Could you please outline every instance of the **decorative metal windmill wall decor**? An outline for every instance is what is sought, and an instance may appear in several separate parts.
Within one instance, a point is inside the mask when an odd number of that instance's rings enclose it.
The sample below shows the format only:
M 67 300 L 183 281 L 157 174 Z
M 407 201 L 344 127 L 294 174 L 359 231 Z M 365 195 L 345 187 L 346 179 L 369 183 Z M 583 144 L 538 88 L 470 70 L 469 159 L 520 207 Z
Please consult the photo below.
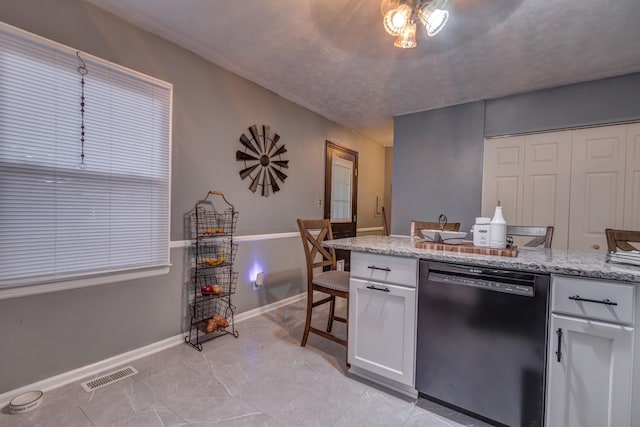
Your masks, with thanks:
M 276 133 L 270 136 L 270 126 L 262 125 L 262 133 L 260 134 L 256 125 L 253 125 L 248 128 L 251 136 L 247 137 L 244 133 L 240 136 L 239 141 L 244 146 L 244 151 L 238 150 L 236 153 L 236 160 L 244 162 L 244 167 L 239 173 L 242 180 L 250 176 L 251 182 L 248 188 L 255 193 L 260 186 L 261 188 L 261 195 L 265 197 L 269 197 L 269 186 L 274 193 L 280 190 L 277 180 L 280 180 L 283 184 L 287 176 L 281 169 L 288 168 L 288 160 L 284 160 L 282 156 L 287 150 L 284 145 L 277 145 L 281 137 Z

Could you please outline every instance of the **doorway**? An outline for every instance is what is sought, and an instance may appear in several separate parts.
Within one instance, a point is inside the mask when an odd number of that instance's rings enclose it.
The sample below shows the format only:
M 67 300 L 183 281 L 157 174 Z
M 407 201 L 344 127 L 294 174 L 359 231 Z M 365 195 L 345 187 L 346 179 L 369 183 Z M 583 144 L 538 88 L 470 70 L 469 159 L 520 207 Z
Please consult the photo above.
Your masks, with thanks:
M 325 188 L 324 219 L 330 219 L 334 238 L 355 237 L 357 220 L 357 185 L 358 163 L 358 153 L 327 140 L 325 154 Z M 350 271 L 350 251 L 336 250 L 337 260 L 343 259 L 345 263 L 345 270 Z

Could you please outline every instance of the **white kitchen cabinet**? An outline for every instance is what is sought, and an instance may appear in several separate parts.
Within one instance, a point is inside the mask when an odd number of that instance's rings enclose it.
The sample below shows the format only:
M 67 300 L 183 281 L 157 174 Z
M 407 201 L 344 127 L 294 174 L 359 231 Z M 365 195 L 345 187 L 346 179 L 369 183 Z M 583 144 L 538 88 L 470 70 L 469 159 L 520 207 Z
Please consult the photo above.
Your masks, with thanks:
M 416 323 L 417 259 L 353 252 L 351 256 L 352 267 L 350 280 L 348 358 L 351 367 L 350 372 L 406 394 L 414 395 Z
M 577 278 L 554 276 L 552 280 L 552 312 L 549 329 L 546 427 L 630 427 L 636 425 L 632 421 L 633 382 L 634 360 L 635 308 L 637 304 L 635 285 Z M 603 321 L 602 319 L 619 321 Z

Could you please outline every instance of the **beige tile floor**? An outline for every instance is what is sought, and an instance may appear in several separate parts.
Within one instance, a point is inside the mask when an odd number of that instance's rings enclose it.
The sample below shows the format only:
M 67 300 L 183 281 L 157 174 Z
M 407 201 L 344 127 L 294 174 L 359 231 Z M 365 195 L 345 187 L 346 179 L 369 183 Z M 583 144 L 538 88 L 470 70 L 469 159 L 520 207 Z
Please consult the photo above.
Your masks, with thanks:
M 139 374 L 90 393 L 85 392 L 77 382 L 46 393 L 42 405 L 33 411 L 20 415 L 10 415 L 5 407 L 0 413 L 0 426 L 84 427 L 121 426 L 262 426 L 266 427 L 331 426 L 437 427 L 482 426 L 486 424 L 422 399 L 415 401 L 386 392 L 382 389 L 346 375 L 345 347 L 311 334 L 306 348 L 299 345 L 304 326 L 305 302 L 302 301 L 236 324 L 240 337 L 224 336 L 204 344 L 203 352 L 199 352 L 185 343 L 132 362 Z M 344 333 L 344 325 L 336 324 L 337 333 Z M 319 328 L 323 323 L 321 318 L 313 318 Z

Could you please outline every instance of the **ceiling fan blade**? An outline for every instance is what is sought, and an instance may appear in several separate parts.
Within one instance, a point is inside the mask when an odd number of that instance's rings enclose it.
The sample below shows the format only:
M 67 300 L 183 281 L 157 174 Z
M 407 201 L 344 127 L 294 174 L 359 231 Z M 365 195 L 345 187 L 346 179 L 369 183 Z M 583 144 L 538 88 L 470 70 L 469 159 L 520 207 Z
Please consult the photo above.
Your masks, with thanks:
M 253 144 L 244 133 L 240 136 L 240 141 L 246 148 L 259 155 L 260 154 Z
M 262 196 L 264 197 L 268 197 L 269 193 L 268 185 L 267 181 L 268 179 L 266 170 L 263 170 L 262 177 Z
M 258 147 L 260 149 L 262 148 L 260 142 L 260 136 L 258 132 L 257 127 L 256 125 L 253 125 L 249 127 L 250 132 Z
M 251 166 L 240 171 L 239 173 L 243 181 L 248 175 L 249 177 L 250 173 L 254 171 L 259 165 L 260 164 L 255 164 L 257 165 Z
M 252 160 L 256 161 L 259 159 L 245 152 L 241 151 L 237 151 L 236 154 L 236 160 L 240 161 L 243 160 Z
M 274 154 L 273 154 L 269 157 L 273 157 L 284 153 L 288 151 L 287 150 L 283 144 Z
M 256 192 L 259 182 L 260 173 L 257 173 L 255 177 L 254 177 L 250 186 L 249 189 L 254 193 Z
M 271 144 L 267 153 L 270 153 L 276 145 L 278 141 L 280 138 L 280 136 L 276 133 L 275 135 L 274 133 L 273 141 L 272 139 Z
M 267 143 L 269 139 L 270 127 L 271 126 L 263 125 L 263 141 L 264 151 L 266 154 L 267 150 Z
M 280 180 L 284 182 L 284 181 L 287 177 L 288 176 L 279 170 L 274 168 L 273 167 L 273 171 Z
M 272 174 L 270 170 L 268 172 L 270 179 L 271 186 L 274 193 L 279 191 L 280 190 L 279 186 L 278 186 L 275 178 Z
M 279 166 L 284 168 L 288 168 L 288 160 L 271 160 L 271 163 L 273 163 Z

